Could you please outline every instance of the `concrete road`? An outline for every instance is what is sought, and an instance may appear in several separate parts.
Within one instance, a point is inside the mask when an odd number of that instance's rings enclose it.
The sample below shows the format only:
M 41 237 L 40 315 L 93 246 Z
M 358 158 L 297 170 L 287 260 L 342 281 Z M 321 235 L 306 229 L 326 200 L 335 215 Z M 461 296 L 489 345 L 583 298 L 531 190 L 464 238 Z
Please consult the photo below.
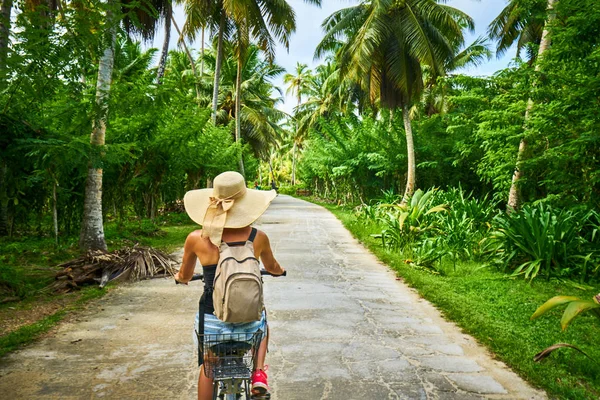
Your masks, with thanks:
M 447 399 L 543 399 L 546 395 L 533 389 L 453 325 L 443 320 L 435 309 L 403 284 L 356 241 L 328 211 L 312 204 L 280 195 L 256 225 L 268 233 L 277 258 L 289 272 L 286 278 L 266 278 L 266 299 L 272 335 L 268 364 L 273 400 Z M 194 362 L 191 327 L 202 285 L 175 286 L 172 281 L 161 279 L 120 287 L 61 326 L 50 336 L 0 361 L 0 399 L 195 399 L 197 372 Z

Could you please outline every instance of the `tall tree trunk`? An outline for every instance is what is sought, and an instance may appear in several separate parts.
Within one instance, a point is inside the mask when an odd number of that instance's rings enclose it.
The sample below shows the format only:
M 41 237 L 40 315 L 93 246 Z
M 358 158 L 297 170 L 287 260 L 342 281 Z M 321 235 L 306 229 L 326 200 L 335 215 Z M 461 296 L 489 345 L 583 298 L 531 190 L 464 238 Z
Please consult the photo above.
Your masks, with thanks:
M 407 148 L 408 165 L 406 186 L 403 198 L 402 203 L 406 203 L 413 194 L 415 189 L 416 179 L 416 170 L 414 146 L 412 128 L 410 118 L 410 113 L 408 105 L 404 104 L 402 109 L 403 115 L 403 120 L 405 129 Z
M 222 62 L 223 54 L 223 39 L 226 20 L 226 16 L 224 11 L 222 9 L 221 14 L 218 34 L 217 51 L 215 67 L 214 76 L 213 96 L 212 103 L 212 121 L 214 125 L 216 125 L 216 121 L 218 105 L 218 98 L 220 78 L 220 74 Z
M 236 121 L 235 128 L 235 137 L 236 143 L 239 143 L 241 147 L 241 92 L 242 74 L 242 70 L 243 58 L 241 50 L 239 55 L 238 60 L 236 80 L 236 87 L 235 110 L 235 117 Z M 245 172 L 243 158 L 243 153 L 241 151 L 239 161 L 239 169 L 242 176 L 245 176 Z
M 164 21 L 165 35 L 161 52 L 161 55 L 157 71 L 156 83 L 159 85 L 162 83 L 162 78 L 164 75 L 169 49 L 170 35 L 171 29 L 172 9 L 172 5 L 169 1 L 166 5 L 165 16 Z
M 276 186 L 275 180 L 271 155 L 269 158 L 269 167 L 271 179 L 270 183 L 269 181 L 270 186 L 274 186 L 273 185 L 274 182 Z
M 7 184 L 8 168 L 7 164 L 5 160 L 0 160 L 0 237 L 9 235 L 8 212 L 8 204 L 9 200 L 8 197 Z
M 107 250 L 104 234 L 102 212 L 102 180 L 103 170 L 97 166 L 101 153 L 100 147 L 105 145 L 106 124 L 108 115 L 108 104 L 114 61 L 114 52 L 116 40 L 117 26 L 114 16 L 113 10 L 109 9 L 106 16 L 108 29 L 104 52 L 99 61 L 94 122 L 90 140 L 91 145 L 98 150 L 92 150 L 92 156 L 88 169 L 88 173 L 85 191 L 83 220 L 81 229 L 79 245 L 82 250 Z M 112 0 L 109 5 L 115 5 Z
M 199 85 L 197 81 L 197 77 L 194 59 L 193 58 L 182 35 L 182 33 L 174 17 L 171 15 L 171 20 L 177 31 L 179 38 L 178 42 L 181 43 L 191 64 L 191 67 L 195 82 L 195 87 L 198 103 L 201 97 Z
M 291 186 L 295 185 L 296 179 L 295 180 L 296 173 L 295 175 L 296 169 L 296 159 L 297 143 L 296 139 L 298 138 L 298 121 L 296 117 L 296 124 L 295 122 L 296 128 L 296 138 L 294 138 L 292 157 L 292 167 Z M 297 109 L 298 111 L 301 104 L 301 96 L 300 89 L 298 86 L 297 101 Z
M 11 13 L 13 2 L 13 0 L 1 0 L 0 7 L 0 85 L 4 86 L 3 82 L 5 78 L 6 72 L 6 67 L 8 51 L 9 41 L 10 39 Z
M 205 43 L 205 27 L 202 27 L 201 32 L 201 61 L 200 72 L 200 76 L 203 77 L 204 73 L 204 63 Z
M 295 185 L 296 179 L 295 174 L 296 176 L 296 160 L 297 144 L 295 139 L 293 144 L 292 159 L 292 165 L 291 184 L 292 186 Z
M 529 98 L 525 115 L 524 127 L 525 133 L 519 144 L 517 159 L 512 179 L 507 206 L 507 212 L 511 212 L 519 209 L 522 201 L 519 185 L 519 182 L 523 177 L 522 165 L 526 158 L 528 146 L 527 126 L 533 106 L 533 100 Z M 536 62 L 535 71 L 540 72 L 540 62 L 544 54 L 551 45 L 551 41 L 549 27 L 555 17 L 553 12 L 554 6 L 557 0 L 548 0 L 547 11 L 548 14 L 544 28 Z
M 58 244 L 58 225 L 57 204 L 57 182 L 55 178 L 53 178 L 53 224 L 55 240 L 55 244 L 59 245 Z

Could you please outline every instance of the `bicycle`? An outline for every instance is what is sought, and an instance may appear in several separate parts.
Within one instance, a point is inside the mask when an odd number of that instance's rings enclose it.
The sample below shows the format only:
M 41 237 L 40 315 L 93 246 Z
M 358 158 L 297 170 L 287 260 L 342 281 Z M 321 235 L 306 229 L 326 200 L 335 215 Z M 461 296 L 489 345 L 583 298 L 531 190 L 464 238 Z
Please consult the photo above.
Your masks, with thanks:
M 259 330 L 252 334 L 243 333 L 208 335 L 198 335 L 199 343 L 203 343 L 204 359 L 204 371 L 207 377 L 212 378 L 213 382 L 213 400 L 238 400 L 244 398 L 248 400 L 270 400 L 270 393 L 260 396 L 252 395 L 250 389 L 252 372 L 255 370 L 256 364 L 255 356 L 262 339 L 263 332 Z M 203 280 L 203 274 L 195 274 L 190 281 Z M 265 270 L 261 270 L 261 275 L 272 275 Z M 282 276 L 288 275 L 286 270 Z

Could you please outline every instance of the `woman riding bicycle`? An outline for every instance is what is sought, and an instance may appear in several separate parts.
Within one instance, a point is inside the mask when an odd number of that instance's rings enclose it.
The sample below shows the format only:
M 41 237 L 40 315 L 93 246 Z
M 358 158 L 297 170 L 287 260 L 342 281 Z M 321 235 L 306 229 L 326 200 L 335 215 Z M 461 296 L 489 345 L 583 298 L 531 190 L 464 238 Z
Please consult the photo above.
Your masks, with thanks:
M 230 323 L 221 321 L 213 314 L 214 310 L 212 299 L 213 282 L 220 254 L 219 248 L 222 242 L 234 245 L 245 244 L 248 240 L 253 242 L 254 256 L 262 261 L 266 270 L 275 276 L 282 275 L 285 271 L 274 258 L 267 235 L 263 232 L 249 226 L 264 213 L 276 195 L 276 191 L 263 191 L 248 189 L 243 177 L 239 173 L 230 171 L 218 175 L 214 180 L 214 188 L 194 190 L 186 193 L 184 200 L 185 209 L 192 220 L 202 225 L 203 229 L 190 233 L 186 239 L 181 269 L 175 276 L 175 280 L 181 283 L 187 283 L 192 279 L 197 259 L 203 267 L 205 287 L 200 303 L 204 315 L 197 314 L 196 319 L 195 330 L 201 334 L 210 335 L 229 333 L 254 333 L 260 331 L 264 333 L 256 357 L 256 367 L 252 375 L 252 386 L 251 391 L 253 395 L 265 395 L 269 392 L 264 363 L 267 350 L 269 332 L 264 310 L 260 320 L 246 323 Z M 203 365 L 201 365 L 198 383 L 198 400 L 212 400 L 213 385 L 211 379 L 206 376 Z M 203 363 L 203 357 L 199 357 L 199 364 Z

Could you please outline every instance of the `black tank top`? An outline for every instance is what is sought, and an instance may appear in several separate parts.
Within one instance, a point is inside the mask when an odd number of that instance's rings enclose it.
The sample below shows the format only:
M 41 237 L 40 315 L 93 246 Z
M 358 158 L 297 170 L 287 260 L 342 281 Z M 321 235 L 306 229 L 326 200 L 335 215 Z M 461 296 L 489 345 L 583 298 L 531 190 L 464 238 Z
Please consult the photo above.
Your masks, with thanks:
M 214 314 L 214 308 L 212 295 L 215 275 L 216 273 L 217 264 L 210 264 L 212 265 L 203 266 L 204 284 L 204 292 L 202 296 L 202 300 L 204 301 L 204 314 Z M 256 236 L 257 232 L 256 228 L 252 228 L 251 232 L 247 240 L 253 242 Z M 244 245 L 246 241 L 240 242 L 225 242 L 230 246 L 239 246 Z
M 205 311 L 204 309 L 205 314 L 214 314 L 214 308 L 212 295 L 213 289 L 213 284 L 216 271 L 217 264 L 213 264 L 211 265 L 203 266 L 204 282 L 204 290 L 202 298 L 204 302 Z

